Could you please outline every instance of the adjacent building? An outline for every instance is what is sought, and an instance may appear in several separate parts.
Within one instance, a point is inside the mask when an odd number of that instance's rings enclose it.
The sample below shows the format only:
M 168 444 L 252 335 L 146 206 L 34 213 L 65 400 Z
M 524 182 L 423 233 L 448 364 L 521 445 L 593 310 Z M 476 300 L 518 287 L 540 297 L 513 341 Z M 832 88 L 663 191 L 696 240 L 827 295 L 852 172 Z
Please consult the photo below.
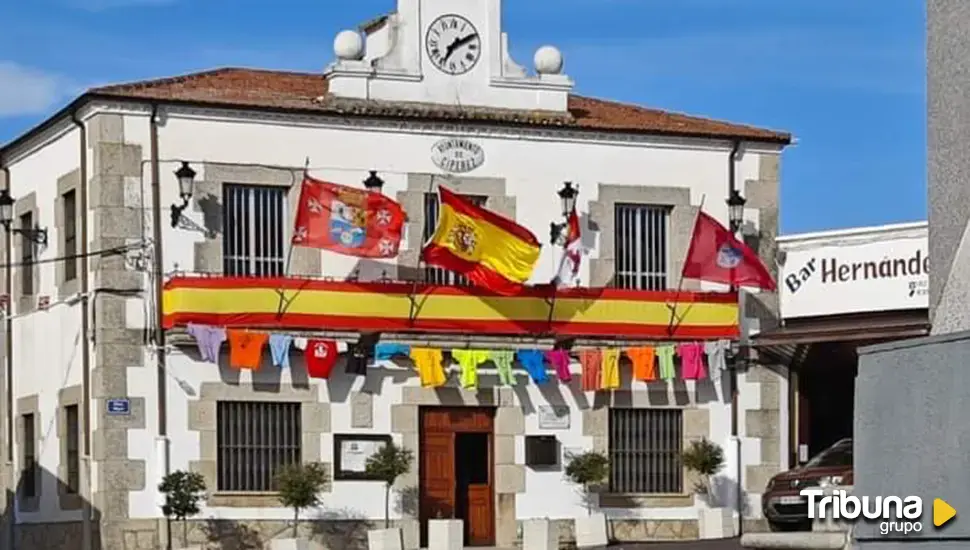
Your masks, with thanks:
M 538 384 L 518 365 L 515 386 L 504 386 L 486 364 L 476 389 L 459 388 L 456 374 L 445 388 L 423 388 L 407 358 L 371 359 L 374 342 L 441 350 L 608 349 L 737 338 L 750 327 L 768 331 L 777 315 L 777 295 L 752 295 L 742 313 L 730 289 L 678 280 L 699 206 L 728 225 L 727 199 L 735 189 L 746 199 L 742 232 L 770 267 L 775 266 L 780 158 L 789 134 L 575 95 L 558 49 L 541 48 L 530 71 L 510 57 L 498 0 L 399 0 L 397 10 L 335 39 L 335 60 L 322 75 L 232 68 L 92 89 L 0 151 L 0 214 L 6 212 L 7 312 L 3 402 L 7 538 L 12 548 L 156 548 L 166 536 L 157 485 L 166 472 L 189 469 L 205 476 L 210 494 L 189 535 L 268 539 L 284 531 L 292 511 L 282 508 L 272 492 L 272 471 L 291 460 L 324 462 L 332 476 L 321 508 L 305 512 L 307 534 L 360 541 L 368 522 L 383 519 L 383 487 L 360 472 L 367 450 L 390 439 L 415 451 L 416 465 L 394 487 L 390 518 L 405 529 L 408 547 L 419 547 L 422 520 L 448 514 L 467 519 L 470 545 L 513 546 L 521 520 L 540 516 L 560 520 L 568 538 L 571 519 L 587 512 L 574 487 L 563 479 L 562 465 L 572 453 L 593 449 L 611 455 L 613 478 L 596 500 L 620 540 L 696 538 L 702 506 L 680 456 L 688 442 L 705 437 L 725 447 L 728 463 L 717 484 L 721 506 L 745 508 L 746 527 L 760 520 L 759 494 L 770 476 L 789 467 L 788 379 L 766 354 L 741 363 L 734 392 L 729 373 L 702 380 L 639 381 L 624 360 L 619 390 L 583 392 L 578 361 L 572 361 L 573 381 Z M 437 186 L 445 185 L 522 224 L 547 241 L 549 225 L 563 223 L 559 192 L 565 180 L 576 184 L 586 247 L 579 289 L 502 299 L 468 286 L 459 276 L 420 264 L 418 252 L 437 222 Z M 379 191 L 401 202 L 410 217 L 400 253 L 394 260 L 367 260 L 288 245 L 303 172 L 320 179 Z M 206 321 L 253 334 L 331 340 L 349 347 L 328 379 L 307 376 L 303 350 L 289 349 L 289 368 L 274 367 L 268 348 L 255 371 L 230 368 L 226 343 L 215 361 L 204 360 L 185 323 Z M 549 282 L 559 261 L 557 246 L 545 243 L 532 283 Z M 265 320 L 286 302 L 288 311 L 276 325 Z M 347 371 L 358 358 L 367 364 L 363 377 Z
M 877 343 L 924 336 L 929 333 L 928 296 L 930 266 L 926 222 L 919 222 L 781 236 L 777 240 L 781 267 L 779 283 L 781 326 L 752 336 L 753 346 L 764 354 L 776 358 L 790 367 L 788 408 L 789 412 L 791 464 L 802 463 L 839 440 L 853 436 L 854 406 L 859 348 Z
M 968 524 L 955 519 L 937 529 L 930 527 L 931 505 L 938 498 L 960 511 L 970 508 L 968 461 L 961 442 L 970 437 L 965 421 L 968 405 L 966 357 L 970 351 L 970 317 L 966 306 L 970 282 L 967 239 L 970 216 L 966 178 L 970 171 L 970 158 L 963 147 L 970 135 L 970 103 L 966 94 L 970 81 L 962 62 L 970 52 L 970 46 L 964 39 L 970 26 L 970 6 L 957 0 L 927 0 L 927 165 L 929 248 L 932 259 L 929 283 L 929 314 L 932 325 L 931 337 L 865 348 L 861 354 L 856 399 L 856 490 L 866 495 L 902 494 L 920 496 L 924 504 L 924 530 L 901 537 L 896 532 L 884 537 L 872 524 L 855 528 L 854 543 L 864 550 L 897 550 L 911 545 L 925 547 L 962 547 L 970 534 Z

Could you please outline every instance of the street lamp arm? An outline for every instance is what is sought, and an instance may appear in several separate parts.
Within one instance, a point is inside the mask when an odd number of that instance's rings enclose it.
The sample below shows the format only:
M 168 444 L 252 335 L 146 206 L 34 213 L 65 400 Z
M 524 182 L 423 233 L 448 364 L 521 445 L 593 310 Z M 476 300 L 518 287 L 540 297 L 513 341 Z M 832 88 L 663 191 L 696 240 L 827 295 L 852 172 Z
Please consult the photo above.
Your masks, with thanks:
M 38 226 L 31 228 L 8 228 L 9 231 L 14 234 L 19 234 L 31 241 L 41 246 L 47 246 L 48 242 L 48 232 L 47 228 L 41 228 Z

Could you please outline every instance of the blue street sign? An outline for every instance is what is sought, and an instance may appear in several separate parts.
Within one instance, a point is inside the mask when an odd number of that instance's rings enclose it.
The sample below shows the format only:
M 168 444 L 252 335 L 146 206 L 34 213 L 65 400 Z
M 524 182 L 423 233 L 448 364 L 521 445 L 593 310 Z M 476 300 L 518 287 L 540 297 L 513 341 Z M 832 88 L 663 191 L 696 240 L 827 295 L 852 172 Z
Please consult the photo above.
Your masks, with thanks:
M 130 400 L 126 398 L 118 398 L 116 399 L 111 399 L 107 400 L 106 405 L 107 414 L 112 415 L 130 415 L 131 410 L 130 405 Z

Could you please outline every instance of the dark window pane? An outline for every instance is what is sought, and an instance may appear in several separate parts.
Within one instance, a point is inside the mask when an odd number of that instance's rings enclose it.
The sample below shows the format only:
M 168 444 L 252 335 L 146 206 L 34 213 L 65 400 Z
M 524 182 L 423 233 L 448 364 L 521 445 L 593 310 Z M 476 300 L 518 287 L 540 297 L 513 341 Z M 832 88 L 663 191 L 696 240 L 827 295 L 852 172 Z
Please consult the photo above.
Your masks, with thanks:
M 65 265 L 64 266 L 64 277 L 66 281 L 71 281 L 77 278 L 77 258 L 73 257 L 77 255 L 76 223 L 77 215 L 76 206 L 76 194 L 74 190 L 66 192 L 62 197 L 63 215 L 63 234 L 64 248 L 63 253 Z
M 67 490 L 72 493 L 78 493 L 80 486 L 80 470 L 79 435 L 80 428 L 79 423 L 79 409 L 77 405 L 65 406 L 66 436 L 66 440 L 65 444 L 66 448 L 67 472 Z
M 667 274 L 668 266 L 668 249 L 667 245 L 669 208 L 656 206 L 636 204 L 616 204 L 614 212 L 615 275 L 614 286 L 625 289 L 642 290 L 666 290 L 668 286 Z
M 225 275 L 270 277 L 284 275 L 286 247 L 285 240 L 285 227 L 287 187 L 226 184 L 223 188 L 223 271 Z
M 21 236 L 21 291 L 23 295 L 29 296 L 34 294 L 34 287 L 33 283 L 34 275 L 34 266 L 36 245 L 25 232 Z M 32 213 L 25 213 L 20 218 L 20 228 L 27 230 L 32 230 L 34 226 L 33 216 Z
M 23 462 L 21 466 L 21 492 L 22 496 L 29 498 L 37 496 L 36 447 L 35 414 L 25 414 L 21 416 L 23 431 Z
M 280 467 L 301 461 L 301 407 L 299 403 L 256 402 L 235 402 L 225 401 L 217 404 L 217 489 L 221 491 L 265 492 L 274 491 L 274 478 Z
M 612 492 L 626 493 L 680 494 L 683 489 L 682 430 L 682 411 L 675 409 L 611 409 L 609 418 L 610 486 Z

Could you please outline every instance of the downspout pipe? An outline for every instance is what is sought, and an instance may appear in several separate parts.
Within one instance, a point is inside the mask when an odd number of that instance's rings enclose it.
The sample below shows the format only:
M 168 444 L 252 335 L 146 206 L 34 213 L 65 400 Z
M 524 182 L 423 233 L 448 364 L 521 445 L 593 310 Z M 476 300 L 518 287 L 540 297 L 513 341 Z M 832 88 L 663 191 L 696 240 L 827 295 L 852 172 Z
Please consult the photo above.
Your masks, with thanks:
M 742 535 L 744 530 L 743 523 L 744 499 L 743 480 L 743 471 L 741 441 L 739 434 L 739 388 L 738 373 L 744 353 L 739 350 L 739 354 L 734 359 L 731 371 L 731 434 L 735 449 L 736 473 L 737 486 L 735 503 L 738 514 L 738 536 Z M 741 147 L 741 140 L 734 140 L 728 159 L 728 197 L 732 196 L 737 189 L 736 178 L 736 167 Z M 743 296 L 739 300 L 739 326 L 743 330 L 746 325 L 743 321 L 745 310 Z M 738 289 L 732 285 L 732 292 Z M 741 338 L 746 337 L 742 333 Z
M 81 355 L 82 377 L 82 448 L 81 471 L 84 478 L 82 482 L 82 549 L 91 550 L 93 546 L 92 511 L 93 487 L 91 481 L 92 460 L 91 451 L 91 414 L 92 416 L 90 377 L 91 370 L 90 305 L 88 293 L 90 282 L 88 255 L 89 251 L 88 222 L 88 188 L 87 139 L 86 128 L 75 109 L 71 114 L 72 121 L 77 126 L 79 133 L 79 187 L 77 194 L 79 199 L 78 208 L 80 223 L 79 237 L 80 242 L 79 257 L 73 261 L 79 262 L 81 309 L 81 330 L 82 338 Z
M 5 338 L 5 366 L 6 420 L 6 451 L 7 485 L 5 503 L 6 518 L 3 527 L 5 531 L 6 538 L 4 547 L 15 549 L 15 511 L 17 484 L 14 469 L 14 438 L 15 440 L 13 374 L 13 336 L 12 332 L 13 322 L 11 316 L 13 302 L 12 279 L 12 241 L 12 231 L 4 231 L 4 243 L 5 257 L 7 265 L 4 271 L 4 291 L 7 296 L 4 326 Z M 4 174 L 6 189 L 10 192 L 12 188 L 10 172 L 8 166 L 2 165 L 0 169 Z
M 164 268 L 162 250 L 162 220 L 158 134 L 159 103 L 152 103 L 149 123 L 150 135 L 150 159 L 153 242 L 151 247 L 153 263 L 154 304 L 155 318 L 154 342 L 157 366 L 157 412 L 158 434 L 156 445 L 156 450 L 161 456 L 160 472 L 163 477 L 170 473 L 170 448 L 167 424 L 166 336 L 163 326 L 163 310 L 162 305 L 164 282 Z M 165 521 L 164 535 L 168 549 L 172 547 L 171 521 Z
M 158 437 L 168 438 L 167 422 L 167 390 L 165 374 L 166 362 L 165 346 L 166 336 L 163 327 L 163 310 L 161 304 L 164 282 L 164 267 L 162 253 L 162 224 L 159 156 L 158 145 L 158 128 L 159 104 L 152 104 L 150 127 L 150 154 L 151 190 L 153 229 L 153 244 L 152 248 L 155 303 L 155 340 L 157 363 L 158 423 Z

